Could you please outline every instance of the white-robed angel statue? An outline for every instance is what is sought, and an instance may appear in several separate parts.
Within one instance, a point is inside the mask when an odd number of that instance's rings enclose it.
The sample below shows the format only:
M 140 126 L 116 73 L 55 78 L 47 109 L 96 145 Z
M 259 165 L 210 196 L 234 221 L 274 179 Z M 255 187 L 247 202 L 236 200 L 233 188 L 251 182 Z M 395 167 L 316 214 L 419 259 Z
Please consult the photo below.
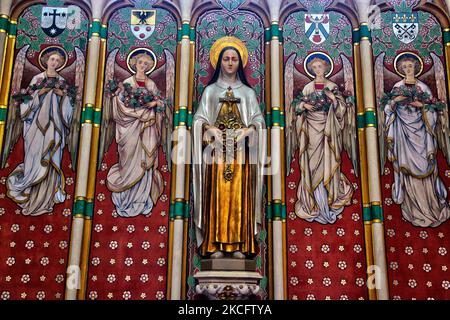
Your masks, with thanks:
M 309 81 L 295 67 L 295 54 L 288 59 L 285 72 L 286 98 L 286 123 L 287 175 L 290 171 L 291 161 L 296 151 L 299 150 L 298 157 L 300 168 L 300 177 L 295 208 L 296 215 L 309 222 L 316 221 L 323 224 L 333 224 L 346 206 L 350 205 L 354 190 L 352 185 L 341 169 L 342 158 L 341 154 L 344 148 L 353 164 L 355 174 L 357 174 L 357 139 L 356 134 L 353 75 L 351 64 L 345 56 L 341 56 L 343 67 L 332 79 L 339 81 L 344 81 L 345 93 L 350 97 L 344 97 L 336 83 L 327 78 L 333 71 L 333 61 L 328 55 L 322 52 L 313 52 L 306 57 L 304 65 L 305 70 L 313 80 Z M 304 77 L 308 82 L 299 96 L 294 99 L 294 80 Z
M 122 217 L 134 217 L 140 215 L 150 216 L 153 208 L 163 192 L 164 184 L 163 177 L 159 170 L 159 149 L 162 145 L 170 168 L 172 119 L 172 102 L 174 91 L 174 59 L 170 52 L 165 50 L 166 63 L 155 71 L 157 61 L 155 54 L 148 48 L 139 48 L 129 54 L 127 60 L 129 70 L 131 74 L 116 63 L 116 58 L 119 48 L 112 51 L 107 61 L 106 80 L 109 93 L 104 102 L 100 142 L 99 165 L 115 136 L 117 144 L 118 162 L 111 167 L 107 176 L 107 187 L 112 193 L 112 200 L 116 208 L 117 214 Z M 162 98 L 156 83 L 161 86 L 165 85 L 166 100 Z M 149 78 L 150 73 L 153 80 Z
M 61 164 L 66 143 L 71 156 L 72 170 L 76 170 L 76 164 L 81 108 L 81 96 L 84 74 L 85 58 L 80 49 L 76 48 L 76 61 L 65 69 L 69 57 L 63 48 L 53 46 L 45 48 L 40 54 L 39 62 L 43 72 L 29 62 L 27 56 L 29 44 L 19 51 L 16 60 L 12 84 L 13 104 L 8 113 L 8 129 L 6 134 L 5 147 L 2 157 L 2 166 L 5 167 L 10 153 L 22 134 L 24 145 L 24 160 L 9 175 L 6 182 L 8 196 L 22 208 L 22 214 L 28 216 L 38 216 L 52 211 L 55 204 L 64 202 L 66 198 L 64 173 Z M 29 72 L 38 73 L 32 79 L 27 89 L 20 89 L 25 70 Z
M 394 171 L 394 182 L 392 186 L 392 198 L 395 203 L 401 205 L 402 217 L 415 226 L 424 227 L 435 227 L 446 221 L 450 216 L 450 210 L 447 200 L 447 193 L 446 188 L 438 174 L 437 153 L 439 145 L 449 163 L 450 161 L 448 115 L 445 86 L 444 69 L 440 58 L 431 52 L 433 67 L 420 77 L 425 81 L 436 84 L 438 99 L 434 98 L 430 88 L 422 81 L 418 79 L 423 69 L 422 59 L 417 55 L 411 52 L 403 52 L 397 56 L 394 62 L 394 66 L 398 76 L 384 67 L 384 53 L 377 58 L 375 66 L 376 90 L 380 103 L 381 109 L 378 113 L 382 172 L 384 172 L 385 156 L 391 161 Z M 390 93 L 384 94 L 385 80 L 391 83 L 395 82 Z

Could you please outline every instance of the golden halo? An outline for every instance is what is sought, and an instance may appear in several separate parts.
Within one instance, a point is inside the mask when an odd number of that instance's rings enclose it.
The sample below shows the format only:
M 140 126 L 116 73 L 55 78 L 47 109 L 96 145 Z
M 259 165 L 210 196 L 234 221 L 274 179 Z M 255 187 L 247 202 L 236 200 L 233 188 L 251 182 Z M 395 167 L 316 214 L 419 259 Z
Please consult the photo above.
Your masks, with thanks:
M 422 58 L 416 54 L 412 52 L 403 52 L 399 54 L 398 54 L 395 59 L 394 62 L 394 68 L 397 74 L 401 76 L 402 77 L 406 77 L 400 69 L 399 71 L 397 65 L 400 59 L 408 57 L 411 58 L 415 59 L 419 62 L 420 66 L 420 67 L 419 71 L 415 74 L 415 77 L 417 77 L 422 73 L 424 66 L 424 64 Z
M 131 67 L 130 63 L 132 58 L 138 54 L 143 53 L 147 54 L 153 58 L 154 64 L 152 68 L 148 71 L 145 73 L 148 75 L 156 69 L 157 62 L 157 58 L 154 52 L 151 50 L 147 48 L 137 48 L 130 52 L 127 58 L 127 64 L 128 68 L 131 73 L 136 74 L 137 71 Z
M 243 41 L 235 37 L 231 36 L 226 36 L 217 40 L 212 46 L 210 52 L 210 61 L 215 70 L 217 66 L 218 59 L 222 50 L 227 47 L 232 47 L 238 50 L 241 56 L 244 68 L 248 62 L 248 51 Z
M 304 69 L 308 76 L 314 79 L 316 77 L 311 70 L 308 69 L 308 64 L 311 60 L 315 58 L 319 58 L 328 62 L 330 66 L 330 70 L 329 71 L 325 76 L 327 78 L 331 75 L 334 69 L 334 63 L 332 58 L 327 54 L 323 52 L 317 51 L 318 52 L 313 52 L 311 53 L 305 58 L 304 63 Z
M 58 72 L 64 69 L 66 66 L 68 62 L 68 55 L 67 51 L 63 48 L 58 46 L 49 46 L 42 50 L 39 55 L 38 60 L 39 65 L 42 70 L 47 70 L 47 66 L 45 66 L 42 60 L 43 56 L 53 51 L 57 51 L 59 53 L 64 56 L 65 61 L 64 61 L 63 65 L 56 70 Z

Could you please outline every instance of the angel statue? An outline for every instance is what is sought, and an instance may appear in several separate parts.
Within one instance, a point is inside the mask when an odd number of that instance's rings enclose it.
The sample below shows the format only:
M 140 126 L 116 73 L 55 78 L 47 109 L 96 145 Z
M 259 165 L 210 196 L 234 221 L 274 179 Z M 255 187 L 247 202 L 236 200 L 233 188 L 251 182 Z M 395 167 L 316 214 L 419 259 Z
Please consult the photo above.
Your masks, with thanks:
M 193 118 L 193 153 L 194 165 L 193 169 L 194 199 L 194 222 L 196 227 L 197 245 L 202 256 L 216 259 L 228 256 L 237 259 L 243 259 L 256 255 L 256 244 L 255 235 L 259 232 L 262 221 L 263 164 L 265 151 L 264 118 L 260 109 L 256 94 L 247 81 L 244 71 L 248 58 L 248 52 L 244 42 L 234 37 L 227 36 L 217 40 L 211 48 L 210 59 L 215 71 L 213 77 L 203 92 L 199 106 Z
M 66 143 L 71 156 L 72 170 L 76 170 L 76 162 L 81 111 L 81 98 L 85 60 L 83 53 L 76 47 L 76 61 L 66 68 L 69 59 L 68 55 L 63 48 L 55 46 L 48 47 L 41 51 L 38 60 L 41 70 L 28 61 L 27 52 L 31 46 L 27 45 L 20 50 L 16 59 L 12 84 L 12 95 L 13 105 L 18 106 L 9 110 L 7 121 L 9 129 L 6 134 L 5 147 L 2 156 L 2 168 L 6 166 L 8 157 L 22 135 L 24 144 L 24 159 L 9 175 L 6 182 L 7 194 L 21 209 L 22 214 L 26 216 L 38 216 L 52 211 L 55 204 L 64 202 L 66 198 L 64 173 L 61 164 Z M 25 70 L 34 75 L 27 89 L 20 89 Z
M 316 221 L 322 224 L 333 224 L 346 206 L 350 205 L 354 190 L 352 185 L 346 176 L 341 171 L 342 158 L 341 154 L 344 148 L 353 164 L 355 174 L 357 175 L 357 143 L 355 121 L 355 108 L 353 96 L 354 89 L 351 63 L 345 56 L 341 56 L 343 67 L 333 78 L 344 82 L 346 98 L 341 92 L 335 82 L 327 79 L 333 73 L 333 61 L 328 55 L 322 52 L 313 52 L 307 56 L 304 62 L 304 68 L 306 72 L 313 80 L 307 83 L 300 94 L 294 100 L 294 78 L 307 78 L 297 71 L 295 65 L 296 53 L 287 60 L 285 79 L 286 87 L 287 124 L 286 137 L 288 175 L 290 171 L 291 160 L 298 148 L 299 152 L 300 179 L 295 207 L 295 212 L 297 216 L 310 222 Z
M 380 102 L 381 110 L 378 114 L 381 156 L 381 164 L 384 172 L 385 156 L 391 161 L 394 171 L 394 182 L 392 186 L 392 198 L 395 203 L 400 205 L 403 218 L 415 226 L 424 227 L 437 227 L 450 217 L 450 210 L 447 200 L 447 193 L 446 188 L 439 176 L 436 156 L 439 145 L 449 163 L 450 159 L 448 113 L 445 101 L 446 97 L 444 71 L 442 63 L 438 56 L 431 52 L 434 67 L 422 76 L 422 80 L 436 83 L 438 99 L 434 98 L 430 88 L 422 81 L 418 79 L 423 69 L 423 61 L 419 56 L 411 52 L 403 52 L 398 55 L 393 63 L 398 76 L 384 67 L 384 52 L 376 60 L 375 66 L 377 94 Z M 390 93 L 384 94 L 384 81 L 395 83 Z
M 128 72 L 116 63 L 116 57 L 119 49 L 113 50 L 108 58 L 106 71 L 107 96 L 104 101 L 100 142 L 99 165 L 101 163 L 105 153 L 109 148 L 115 136 L 117 144 L 118 162 L 111 167 L 107 176 L 107 187 L 112 193 L 112 201 L 116 208 L 117 214 L 122 217 L 135 217 L 139 215 L 149 216 L 156 203 L 162 194 L 164 187 L 163 177 L 159 170 L 159 147 L 163 146 L 170 168 L 171 144 L 172 106 L 170 102 L 173 97 L 169 96 L 170 99 L 163 99 L 155 82 L 161 85 L 165 84 L 166 95 L 174 95 L 174 59 L 170 52 L 165 49 L 166 63 L 156 71 L 157 57 L 149 48 L 139 48 L 132 51 L 127 57 Z M 150 73 L 153 79 L 149 77 Z

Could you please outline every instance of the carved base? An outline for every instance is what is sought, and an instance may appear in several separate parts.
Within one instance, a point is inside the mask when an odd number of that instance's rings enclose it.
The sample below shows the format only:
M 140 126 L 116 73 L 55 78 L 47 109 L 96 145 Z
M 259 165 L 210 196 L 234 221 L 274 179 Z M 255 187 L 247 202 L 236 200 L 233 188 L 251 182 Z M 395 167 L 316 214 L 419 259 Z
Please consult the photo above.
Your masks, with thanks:
M 210 300 L 247 300 L 252 298 L 256 298 L 260 289 L 259 282 L 263 276 L 256 272 L 238 271 L 200 271 L 193 276 L 199 282 L 196 286 L 196 293 L 205 297 Z

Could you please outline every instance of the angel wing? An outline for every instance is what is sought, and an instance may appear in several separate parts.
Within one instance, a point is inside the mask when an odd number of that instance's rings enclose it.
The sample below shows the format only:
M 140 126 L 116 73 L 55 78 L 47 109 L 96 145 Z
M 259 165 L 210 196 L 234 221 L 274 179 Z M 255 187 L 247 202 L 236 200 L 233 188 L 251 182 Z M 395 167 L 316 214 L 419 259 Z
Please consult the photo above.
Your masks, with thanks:
M 343 139 L 343 146 L 349 157 L 352 162 L 353 167 L 355 175 L 358 176 L 358 145 L 356 123 L 356 109 L 354 99 L 351 101 L 346 101 L 347 105 L 346 112 L 344 118 Z M 345 55 L 341 55 L 343 66 L 342 70 L 344 74 L 344 84 L 346 92 L 350 93 L 351 97 L 355 96 L 353 73 L 353 69 L 351 63 Z
M 286 126 L 285 133 L 286 155 L 286 174 L 289 175 L 292 158 L 298 146 L 298 142 L 297 137 L 295 126 L 295 120 L 296 116 L 295 111 L 295 106 L 291 106 L 294 99 L 294 82 L 295 60 L 298 54 L 292 54 L 286 62 L 284 79 L 285 87 L 285 116 Z
M 113 119 L 112 110 L 112 101 L 110 97 L 105 96 L 105 99 L 103 99 L 102 114 L 101 128 L 98 159 L 98 169 L 100 169 L 103 158 L 105 154 L 109 148 L 114 138 L 115 134 L 115 123 Z M 115 78 L 116 59 L 119 49 L 114 49 L 109 55 L 106 63 L 105 78 L 105 83 L 106 85 Z
M 437 140 L 438 144 L 444 155 L 446 159 L 448 164 L 450 165 L 450 139 L 449 116 L 448 107 L 438 113 L 438 117 L 436 127 L 436 132 Z M 437 94 L 440 101 L 444 101 L 447 105 L 445 78 L 444 79 L 445 72 L 444 67 L 439 57 L 435 53 L 430 53 L 433 61 L 434 78 L 436 85 Z M 426 74 L 423 75 L 426 77 Z M 433 70 L 429 70 L 432 72 Z
M 5 168 L 7 160 L 9 155 L 22 133 L 23 129 L 23 123 L 21 119 L 20 111 L 20 107 L 13 107 L 11 102 L 8 110 L 7 121 L 7 127 L 5 141 L 5 145 L 2 156 L 1 167 Z M 26 62 L 28 61 L 26 56 L 30 45 L 25 45 L 19 52 L 16 57 L 16 61 L 14 66 L 12 83 L 11 88 L 12 95 L 18 93 L 21 89 L 21 85 Z
M 162 130 L 162 142 L 166 144 L 162 146 L 165 152 L 169 170 L 171 170 L 171 157 L 172 143 L 173 121 L 173 111 L 175 88 L 175 61 L 172 53 L 167 50 L 164 50 L 166 59 L 165 67 L 166 75 L 166 106 L 165 111 L 164 124 Z
M 77 88 L 77 98 L 73 107 L 74 109 L 72 119 L 70 126 L 70 130 L 67 139 L 67 146 L 70 154 L 72 165 L 72 170 L 76 171 L 79 140 L 80 128 L 82 105 L 82 98 L 78 99 L 78 97 L 82 97 L 83 91 L 84 81 L 85 59 L 83 52 L 79 48 L 75 48 L 76 56 L 76 61 L 72 65 L 61 72 L 62 76 L 67 79 L 75 75 L 74 84 Z
M 381 53 L 375 61 L 374 71 L 375 83 L 376 100 L 376 104 L 379 105 L 382 98 L 385 93 L 385 82 L 389 87 L 393 87 L 395 83 L 401 80 L 401 77 L 385 68 L 384 63 L 385 53 Z M 378 135 L 380 158 L 380 169 L 383 173 L 386 160 L 387 152 L 387 145 L 385 144 L 386 138 L 385 119 L 385 115 L 383 111 L 379 107 L 377 110 Z

